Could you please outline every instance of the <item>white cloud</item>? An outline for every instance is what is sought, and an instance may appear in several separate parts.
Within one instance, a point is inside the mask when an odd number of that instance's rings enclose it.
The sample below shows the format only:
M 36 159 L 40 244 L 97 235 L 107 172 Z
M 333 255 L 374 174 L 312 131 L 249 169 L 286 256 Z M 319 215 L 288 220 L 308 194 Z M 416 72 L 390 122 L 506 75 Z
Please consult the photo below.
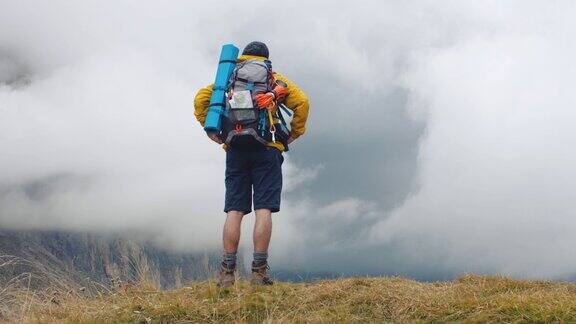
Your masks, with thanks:
M 332 271 L 336 265 L 356 264 L 356 271 L 412 273 L 423 266 L 430 271 L 483 271 L 535 276 L 563 276 L 572 272 L 573 222 L 575 137 L 572 125 L 575 97 L 570 86 L 575 82 L 573 2 L 506 1 L 407 1 L 400 3 L 376 1 L 335 5 L 327 1 L 274 4 L 263 1 L 254 6 L 237 6 L 232 1 L 215 4 L 143 2 L 0 1 L 0 83 L 24 78 L 19 84 L 0 85 L 0 221 L 1 227 L 126 230 L 146 233 L 157 242 L 178 248 L 219 247 L 223 194 L 224 153 L 207 139 L 191 114 L 194 91 L 212 80 L 219 46 L 226 42 L 245 43 L 257 38 L 269 43 L 275 67 L 305 87 L 312 100 L 310 134 L 329 137 L 339 144 L 335 149 L 349 151 L 350 173 L 362 171 L 378 177 L 394 171 L 362 156 L 368 150 L 379 150 L 383 156 L 395 153 L 377 145 L 388 129 L 398 128 L 398 107 L 378 106 L 394 89 L 403 88 L 409 96 L 407 111 L 428 127 L 419 150 L 419 190 L 391 214 L 360 194 L 320 203 L 305 185 L 326 175 L 332 161 L 304 167 L 287 160 L 285 167 L 287 199 L 275 225 L 273 246 L 281 263 L 311 262 L 316 269 Z M 374 256 L 375 250 L 404 263 L 400 267 Z M 374 137 L 374 144 L 358 149 L 354 143 L 366 144 L 365 134 Z M 269 15 L 280 10 L 291 13 L 286 19 Z M 414 143 L 399 137 L 394 143 L 407 146 Z M 314 141 L 315 137 L 304 137 L 300 141 Z M 214 21 L 216 11 L 223 19 Z
M 554 277 L 572 275 L 574 271 L 573 233 L 576 228 L 574 213 L 576 174 L 572 166 L 576 161 L 576 151 L 573 144 L 576 132 L 571 124 L 576 115 L 573 109 L 576 97 L 571 88 L 576 79 L 576 71 L 571 67 L 576 47 L 563 41 L 574 36 L 573 22 L 564 12 L 573 5 L 553 5 L 531 6 L 513 13 L 506 5 L 501 5 L 505 14 L 497 29 L 480 28 L 475 36 L 445 48 L 427 51 L 415 56 L 415 63 L 406 77 L 406 86 L 428 106 L 419 108 L 427 110 L 427 135 L 420 144 L 420 190 L 375 230 L 376 241 L 400 239 L 408 241 L 419 237 L 418 253 L 413 256 L 414 265 L 440 257 L 446 269 L 499 272 L 520 276 Z M 543 12 L 557 18 L 552 21 Z M 468 10 L 461 15 L 472 14 L 472 10 Z M 533 23 L 525 24 L 528 16 Z

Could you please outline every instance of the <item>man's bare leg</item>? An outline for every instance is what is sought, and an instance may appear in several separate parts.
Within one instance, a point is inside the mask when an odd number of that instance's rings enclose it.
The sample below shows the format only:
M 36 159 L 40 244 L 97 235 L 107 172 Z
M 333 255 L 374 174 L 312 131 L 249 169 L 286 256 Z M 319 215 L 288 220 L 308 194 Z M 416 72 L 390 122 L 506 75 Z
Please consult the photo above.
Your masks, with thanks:
M 267 273 L 268 265 L 267 261 L 268 255 L 267 251 L 269 246 L 271 236 L 272 224 L 271 211 L 267 209 L 260 209 L 255 211 L 256 218 L 255 222 L 253 235 L 254 249 L 254 259 L 252 263 L 252 276 L 251 283 L 259 285 L 270 285 L 274 283 L 269 278 Z
M 225 253 L 237 253 L 240 238 L 241 228 L 241 224 L 244 214 L 239 211 L 229 211 L 224 225 L 223 232 L 223 248 Z
M 271 237 L 272 225 L 271 211 L 267 209 L 259 209 L 254 211 L 256 216 L 253 234 L 254 252 L 267 253 Z
M 218 280 L 218 286 L 226 288 L 234 284 L 236 279 L 235 275 L 236 265 L 236 255 L 238 248 L 240 237 L 241 227 L 241 223 L 244 213 L 237 211 L 229 211 L 223 229 L 223 247 L 224 251 Z

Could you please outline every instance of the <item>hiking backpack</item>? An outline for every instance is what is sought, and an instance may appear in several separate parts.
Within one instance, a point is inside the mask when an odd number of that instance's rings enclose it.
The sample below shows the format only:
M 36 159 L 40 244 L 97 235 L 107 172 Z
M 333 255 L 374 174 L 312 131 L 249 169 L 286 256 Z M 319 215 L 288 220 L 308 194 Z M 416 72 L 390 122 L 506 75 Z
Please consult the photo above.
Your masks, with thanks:
M 243 149 L 250 149 L 265 146 L 272 140 L 272 136 L 268 119 L 267 110 L 258 108 L 255 101 L 255 96 L 264 93 L 271 91 L 275 82 L 270 61 L 248 60 L 237 64 L 230 78 L 228 86 L 228 97 L 226 101 L 226 107 L 223 118 L 222 131 L 221 137 L 226 144 L 231 147 Z M 285 139 L 279 131 L 276 135 L 276 140 L 286 145 L 287 136 Z

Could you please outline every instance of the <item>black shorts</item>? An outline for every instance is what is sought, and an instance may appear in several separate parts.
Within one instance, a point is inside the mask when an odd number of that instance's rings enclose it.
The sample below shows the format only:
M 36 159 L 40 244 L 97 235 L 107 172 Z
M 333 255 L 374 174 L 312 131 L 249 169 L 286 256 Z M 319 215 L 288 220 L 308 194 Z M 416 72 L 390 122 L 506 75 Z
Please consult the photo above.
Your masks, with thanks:
M 254 209 L 268 209 L 272 212 L 278 212 L 280 209 L 280 205 L 282 185 L 282 173 L 281 166 L 284 160 L 282 152 L 275 148 L 269 147 L 261 147 L 263 148 L 251 151 L 247 151 L 229 148 L 226 153 L 226 165 L 225 184 L 226 188 L 224 212 L 233 211 L 240 211 L 246 214 L 251 213 L 252 198 L 254 202 Z

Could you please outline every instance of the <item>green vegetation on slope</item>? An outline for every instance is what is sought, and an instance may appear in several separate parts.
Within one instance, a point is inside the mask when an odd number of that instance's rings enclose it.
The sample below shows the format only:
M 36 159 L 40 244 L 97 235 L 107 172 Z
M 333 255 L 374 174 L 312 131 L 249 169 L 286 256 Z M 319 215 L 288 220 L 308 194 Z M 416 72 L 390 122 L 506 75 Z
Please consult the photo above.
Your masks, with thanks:
M 576 284 L 514 280 L 500 277 L 487 277 L 468 275 L 451 282 L 424 283 L 398 278 L 356 278 L 322 281 L 304 284 L 279 283 L 271 287 L 253 287 L 242 281 L 229 290 L 220 290 L 211 282 L 194 283 L 187 287 L 171 291 L 160 291 L 148 285 L 125 286 L 99 297 L 79 297 L 76 293 L 57 302 L 36 303 L 27 306 L 26 314 L 20 319 L 35 322 L 265 322 L 370 322 L 376 321 L 413 322 L 443 322 L 450 321 L 483 322 L 576 322 Z

